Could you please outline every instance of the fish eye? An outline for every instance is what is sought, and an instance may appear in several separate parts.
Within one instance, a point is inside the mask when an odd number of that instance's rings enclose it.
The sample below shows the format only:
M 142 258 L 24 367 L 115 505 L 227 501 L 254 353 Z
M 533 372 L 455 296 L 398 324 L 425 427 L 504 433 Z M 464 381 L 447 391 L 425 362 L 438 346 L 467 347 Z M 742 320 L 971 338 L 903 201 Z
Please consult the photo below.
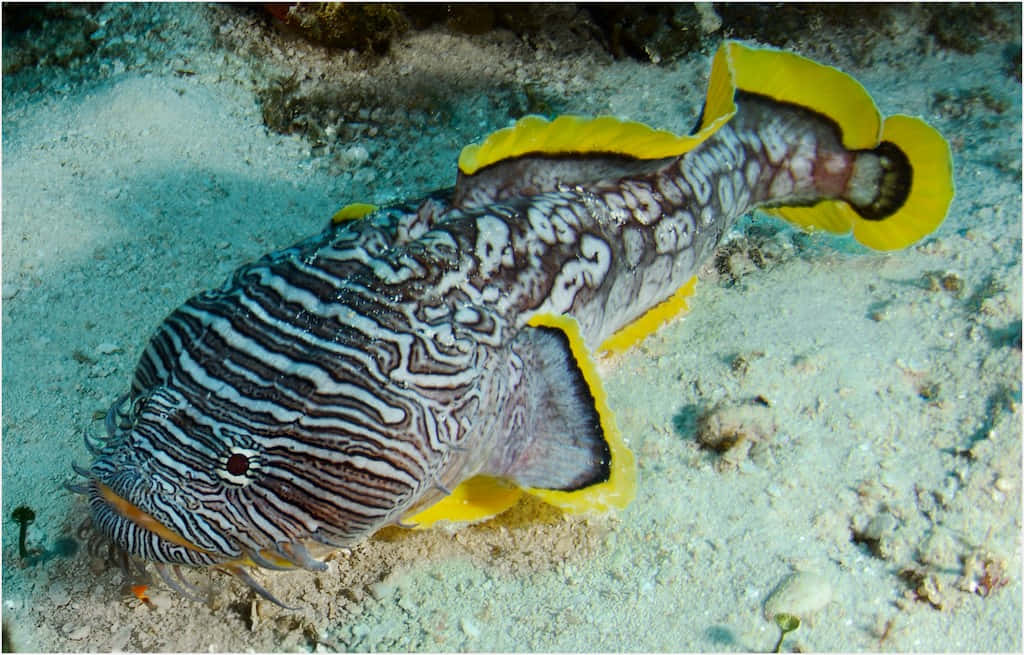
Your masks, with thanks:
M 247 456 L 237 452 L 228 457 L 226 464 L 226 469 L 228 473 L 234 476 L 241 476 L 245 474 L 249 466 L 249 461 Z
M 259 469 L 259 452 L 236 446 L 231 448 L 225 453 L 221 457 L 216 471 L 220 478 L 235 485 L 244 486 L 253 481 L 253 473 Z

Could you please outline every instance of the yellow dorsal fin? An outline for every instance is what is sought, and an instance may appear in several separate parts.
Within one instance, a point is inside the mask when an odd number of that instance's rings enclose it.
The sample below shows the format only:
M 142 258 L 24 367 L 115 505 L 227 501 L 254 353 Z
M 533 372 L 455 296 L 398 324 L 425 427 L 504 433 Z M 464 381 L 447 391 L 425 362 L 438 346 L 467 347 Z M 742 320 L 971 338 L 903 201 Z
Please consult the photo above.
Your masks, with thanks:
M 799 105 L 826 116 L 837 123 L 842 133 L 843 145 L 849 149 L 873 148 L 878 144 L 882 125 L 879 110 L 865 88 L 852 77 L 835 68 L 818 63 L 793 53 L 771 48 L 753 48 L 734 41 L 726 41 L 716 55 L 709 87 L 709 103 L 716 74 L 723 75 L 728 69 L 734 89 L 760 94 L 780 101 Z
M 544 155 L 611 154 L 652 160 L 678 156 L 693 149 L 721 127 L 736 112 L 727 88 L 709 89 L 709 100 L 714 92 L 716 101 L 707 105 L 713 109 L 708 112 L 701 131 L 691 135 L 678 135 L 668 131 L 655 129 L 643 123 L 623 120 L 612 116 L 587 117 L 572 115 L 563 115 L 551 120 L 535 115 L 526 116 L 511 126 L 494 132 L 481 143 L 468 145 L 462 151 L 459 158 L 459 170 L 466 175 L 471 175 L 483 168 L 503 160 L 530 154 Z M 720 99 L 723 94 L 730 97 Z
M 671 297 L 655 306 L 642 315 L 613 334 L 602 342 L 597 350 L 612 353 L 622 353 L 654 332 L 665 323 L 683 312 L 688 311 L 687 298 L 693 295 L 697 279 L 695 275 L 678 289 Z
M 679 136 L 664 130 L 657 130 L 642 123 L 626 121 L 610 116 L 591 118 L 566 114 L 549 121 L 543 117 L 533 115 L 522 118 L 512 126 L 493 133 L 480 144 L 472 144 L 465 147 L 459 156 L 459 170 L 468 176 L 482 168 L 502 160 L 529 154 L 556 155 L 597 153 L 625 155 L 641 159 L 658 159 L 678 155 L 691 149 L 703 139 L 696 136 Z

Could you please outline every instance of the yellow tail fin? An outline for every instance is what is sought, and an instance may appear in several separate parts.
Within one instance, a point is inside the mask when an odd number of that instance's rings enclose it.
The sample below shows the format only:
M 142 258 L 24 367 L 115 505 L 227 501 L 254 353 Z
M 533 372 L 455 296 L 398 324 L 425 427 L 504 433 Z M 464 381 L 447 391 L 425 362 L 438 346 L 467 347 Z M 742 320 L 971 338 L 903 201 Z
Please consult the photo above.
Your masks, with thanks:
M 877 108 L 862 85 L 845 73 L 791 53 L 767 48 L 751 48 L 735 42 L 725 42 L 716 56 L 710 86 L 723 86 L 727 77 L 733 91 L 742 90 L 807 108 L 832 120 L 840 129 L 843 145 L 849 150 L 874 152 L 885 163 L 890 159 L 905 159 L 909 170 L 898 176 L 883 179 L 878 195 L 892 201 L 879 212 L 869 212 L 840 200 L 821 202 L 811 207 L 779 207 L 767 211 L 806 229 L 819 229 L 835 233 L 852 233 L 857 241 L 875 250 L 892 250 L 906 247 L 936 229 L 944 219 L 954 193 L 952 159 L 948 144 L 938 132 L 919 118 L 895 115 L 882 122 Z M 899 189 L 886 189 L 885 183 L 899 184 Z

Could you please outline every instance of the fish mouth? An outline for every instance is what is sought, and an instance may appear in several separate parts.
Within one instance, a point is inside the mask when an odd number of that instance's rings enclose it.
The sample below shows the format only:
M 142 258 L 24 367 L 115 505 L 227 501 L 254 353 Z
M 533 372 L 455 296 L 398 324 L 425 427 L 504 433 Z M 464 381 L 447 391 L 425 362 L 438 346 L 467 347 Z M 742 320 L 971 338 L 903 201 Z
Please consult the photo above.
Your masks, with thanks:
M 229 570 L 239 567 L 257 567 L 278 570 L 286 570 L 300 568 L 312 570 L 323 570 L 323 562 L 315 561 L 301 544 L 280 544 L 278 549 L 243 550 L 243 554 L 234 558 L 226 558 L 220 554 L 197 545 L 120 495 L 107 485 L 94 479 L 93 484 L 98 496 L 119 516 L 140 529 L 148 531 L 163 540 L 180 546 L 212 560 L 207 564 Z
M 260 566 L 259 558 L 246 555 L 230 560 L 225 560 L 214 552 L 196 545 L 143 510 L 120 495 L 103 482 L 93 479 L 91 482 L 97 501 L 103 505 L 105 511 L 114 514 L 138 529 L 148 531 L 164 541 L 178 545 L 208 560 L 205 565 L 218 569 L 239 579 L 253 589 L 258 595 L 284 608 L 294 610 L 299 608 L 287 606 L 262 587 L 245 572 L 245 567 Z M 166 583 L 178 593 L 197 601 L 206 602 L 210 592 L 204 593 L 182 577 L 176 563 L 171 567 L 183 587 L 169 577 L 165 562 L 153 562 L 155 568 Z M 203 566 L 199 563 L 189 563 L 194 566 Z
M 225 553 L 200 546 L 126 497 L 135 493 L 123 493 L 126 485 L 130 492 L 138 481 L 125 467 L 118 453 L 134 426 L 137 411 L 127 393 L 117 399 L 108 410 L 105 422 L 106 436 L 91 437 L 83 432 L 85 446 L 96 459 L 89 468 L 72 464 L 73 470 L 86 479 L 80 483 L 65 483 L 66 488 L 87 498 L 91 512 L 90 523 L 97 536 L 105 537 L 121 556 L 122 570 L 130 576 L 129 565 L 143 562 L 135 582 L 144 581 L 149 584 L 146 565 L 151 563 L 167 585 L 179 593 L 194 600 L 205 602 L 210 594 L 199 589 L 182 577 L 179 565 L 219 570 L 241 580 L 260 596 L 284 608 L 296 609 L 283 604 L 248 575 L 246 568 L 326 570 L 327 565 L 312 556 L 301 541 L 274 544 L 268 547 L 238 545 L 238 551 Z M 168 576 L 172 571 L 179 582 Z
M 217 553 L 203 548 L 190 541 L 117 493 L 104 483 L 94 479 L 92 483 L 97 493 L 109 507 L 121 517 L 139 528 L 155 534 L 159 538 L 198 553 L 214 558 L 219 557 Z
M 126 393 L 117 398 L 107 411 L 105 418 L 106 436 L 90 437 L 88 433 L 83 433 L 85 446 L 96 459 L 89 469 L 72 464 L 74 471 L 87 479 L 84 484 L 68 485 L 69 490 L 88 496 L 95 526 L 123 550 L 144 560 L 200 566 L 216 565 L 232 557 L 202 547 L 188 539 L 116 491 L 111 485 L 122 487 L 124 469 L 123 465 L 115 465 L 112 460 L 131 432 L 138 417 L 138 403 L 143 397 L 132 398 L 131 394 Z M 178 551 L 175 556 L 171 554 L 172 546 L 178 546 L 185 549 L 185 553 Z M 154 543 L 151 538 L 144 541 L 140 538 L 147 533 L 159 539 Z

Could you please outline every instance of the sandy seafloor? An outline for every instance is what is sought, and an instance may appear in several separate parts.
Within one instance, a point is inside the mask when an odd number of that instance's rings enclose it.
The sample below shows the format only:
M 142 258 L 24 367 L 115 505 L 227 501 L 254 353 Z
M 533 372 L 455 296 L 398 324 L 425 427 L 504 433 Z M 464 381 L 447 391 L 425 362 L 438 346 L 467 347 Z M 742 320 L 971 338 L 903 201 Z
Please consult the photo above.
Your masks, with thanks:
M 957 194 L 945 224 L 918 245 L 888 255 L 867 252 L 846 238 L 801 234 L 770 220 L 747 221 L 733 235 L 732 275 L 707 267 L 687 317 L 673 322 L 625 355 L 599 363 L 619 425 L 640 460 L 638 498 L 617 516 L 569 517 L 529 502 L 492 521 L 455 532 L 389 530 L 331 561 L 328 573 L 255 573 L 260 582 L 299 612 L 272 607 L 233 579 L 212 573 L 214 596 L 207 606 L 154 586 L 152 608 L 123 592 L 119 568 L 85 549 L 26 568 L 19 558 L 13 508 L 30 504 L 38 515 L 27 536 L 31 548 L 51 548 L 60 537 L 74 537 L 87 512 L 84 501 L 61 487 L 89 457 L 80 435 L 103 430 L 94 417 L 124 391 L 148 335 L 172 308 L 250 259 L 315 233 L 338 207 L 357 200 L 384 203 L 452 184 L 460 146 L 513 119 L 506 98 L 537 92 L 563 112 L 613 114 L 684 132 L 701 104 L 710 57 L 697 54 L 663 66 L 611 58 L 593 45 L 517 37 L 500 30 L 472 37 L 438 27 L 408 34 L 372 65 L 277 33 L 248 10 L 198 5 L 104 7 L 98 45 L 88 54 L 5 74 L 3 82 L 3 615 L 6 635 L 18 650 L 69 651 L 486 650 L 651 651 L 770 650 L 779 631 L 763 614 L 766 598 L 793 571 L 811 571 L 824 579 L 832 599 L 785 640 L 786 650 L 1018 651 L 1021 644 L 1021 87 L 1006 64 L 1006 43 L 984 41 L 973 55 L 938 47 L 910 12 L 886 25 L 869 45 L 842 34 L 794 34 L 794 48 L 847 71 L 869 88 L 883 112 L 922 115 L 949 138 L 954 156 Z M 296 71 L 306 85 L 324 79 L 380 90 L 388 105 L 349 106 L 324 148 L 265 128 L 255 91 Z M 765 438 L 729 461 L 697 447 L 696 415 L 761 396 Z M 1019 58 L 1020 6 L 1009 15 Z M 411 110 L 400 105 L 426 88 L 433 94 Z M 755 245 L 766 262 L 760 269 L 748 255 Z

